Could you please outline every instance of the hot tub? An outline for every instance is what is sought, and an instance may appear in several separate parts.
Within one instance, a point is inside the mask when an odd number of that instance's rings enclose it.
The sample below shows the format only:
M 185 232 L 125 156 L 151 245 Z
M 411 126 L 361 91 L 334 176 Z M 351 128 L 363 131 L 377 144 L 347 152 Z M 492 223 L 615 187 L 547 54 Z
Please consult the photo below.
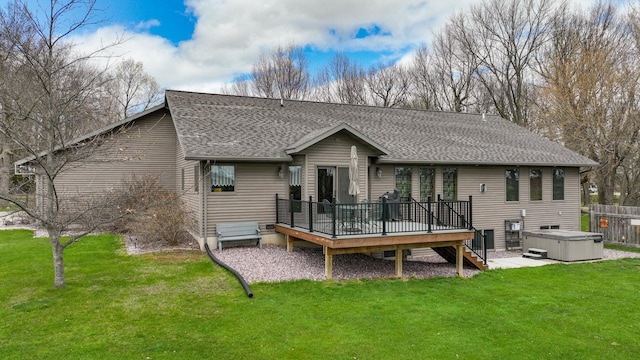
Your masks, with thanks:
M 530 248 L 547 250 L 547 258 L 563 261 L 577 261 L 599 259 L 603 258 L 603 234 L 597 233 L 585 232 L 554 229 L 548 230 L 523 231 L 523 253 L 528 252 Z

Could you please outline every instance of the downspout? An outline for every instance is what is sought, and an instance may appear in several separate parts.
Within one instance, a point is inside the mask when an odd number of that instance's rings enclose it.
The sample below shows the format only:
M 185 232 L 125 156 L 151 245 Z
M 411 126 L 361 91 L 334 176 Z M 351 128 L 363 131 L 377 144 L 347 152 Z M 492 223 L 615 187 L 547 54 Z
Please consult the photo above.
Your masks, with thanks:
M 213 252 L 212 252 L 209 247 L 205 242 L 205 249 L 208 255 L 212 261 L 224 268 L 233 274 L 238 280 L 249 298 L 253 298 L 254 294 L 253 294 L 244 278 L 235 270 L 214 256 Z
M 209 190 L 206 186 L 205 174 L 207 169 L 210 165 L 210 160 L 207 160 L 206 164 L 203 166 L 201 179 L 202 199 L 202 218 L 203 224 L 202 228 L 203 232 L 204 242 L 205 246 L 207 244 L 208 236 L 208 231 L 207 220 L 208 216 L 207 211 L 207 194 Z

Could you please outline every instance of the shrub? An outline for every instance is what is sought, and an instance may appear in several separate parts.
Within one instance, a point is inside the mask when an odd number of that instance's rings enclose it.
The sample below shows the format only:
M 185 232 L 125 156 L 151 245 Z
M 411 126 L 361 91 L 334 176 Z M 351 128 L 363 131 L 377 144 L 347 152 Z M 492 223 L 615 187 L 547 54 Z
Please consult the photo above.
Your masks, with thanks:
M 119 205 L 130 211 L 131 215 L 115 223 L 112 231 L 129 234 L 137 238 L 137 242 L 161 242 L 171 245 L 177 245 L 183 237 L 190 236 L 186 230 L 193 224 L 193 219 L 188 212 L 184 203 L 177 193 L 162 186 L 158 178 L 150 175 L 135 177 L 124 183 L 122 200 Z

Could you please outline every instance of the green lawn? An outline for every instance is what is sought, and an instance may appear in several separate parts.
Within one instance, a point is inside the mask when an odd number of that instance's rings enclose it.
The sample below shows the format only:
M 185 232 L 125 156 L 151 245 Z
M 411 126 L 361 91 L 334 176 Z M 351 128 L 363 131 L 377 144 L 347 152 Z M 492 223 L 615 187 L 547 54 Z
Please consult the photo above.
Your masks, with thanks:
M 30 231 L 0 231 L 0 305 L 0 359 L 384 359 L 640 359 L 640 298 L 638 294 L 640 259 L 488 271 L 469 279 L 444 278 L 421 280 L 303 281 L 252 285 L 255 298 L 248 299 L 235 278 L 213 264 L 202 253 L 183 252 L 157 254 L 152 256 L 127 256 L 122 249 L 121 241 L 112 236 L 94 236 L 75 244 L 66 251 L 67 288 L 53 290 L 50 248 L 46 239 L 32 239 Z

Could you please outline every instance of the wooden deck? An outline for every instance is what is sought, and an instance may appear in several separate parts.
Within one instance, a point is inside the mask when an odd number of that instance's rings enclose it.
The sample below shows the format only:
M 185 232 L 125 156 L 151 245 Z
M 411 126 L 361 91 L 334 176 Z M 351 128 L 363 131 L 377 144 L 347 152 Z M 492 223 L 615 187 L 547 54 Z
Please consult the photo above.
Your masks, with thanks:
M 456 269 L 458 276 L 463 277 L 464 241 L 474 238 L 474 232 L 469 230 L 440 230 L 429 232 L 418 232 L 396 233 L 386 235 L 376 234 L 356 234 L 339 236 L 334 238 L 330 235 L 309 231 L 299 228 L 294 228 L 281 224 L 276 224 L 275 231 L 285 235 L 288 251 L 293 252 L 293 241 L 302 240 L 323 246 L 325 257 L 325 275 L 327 279 L 332 279 L 332 255 L 337 254 L 365 253 L 396 250 L 395 263 L 396 276 L 402 277 L 402 251 L 408 249 L 452 246 L 456 249 Z

